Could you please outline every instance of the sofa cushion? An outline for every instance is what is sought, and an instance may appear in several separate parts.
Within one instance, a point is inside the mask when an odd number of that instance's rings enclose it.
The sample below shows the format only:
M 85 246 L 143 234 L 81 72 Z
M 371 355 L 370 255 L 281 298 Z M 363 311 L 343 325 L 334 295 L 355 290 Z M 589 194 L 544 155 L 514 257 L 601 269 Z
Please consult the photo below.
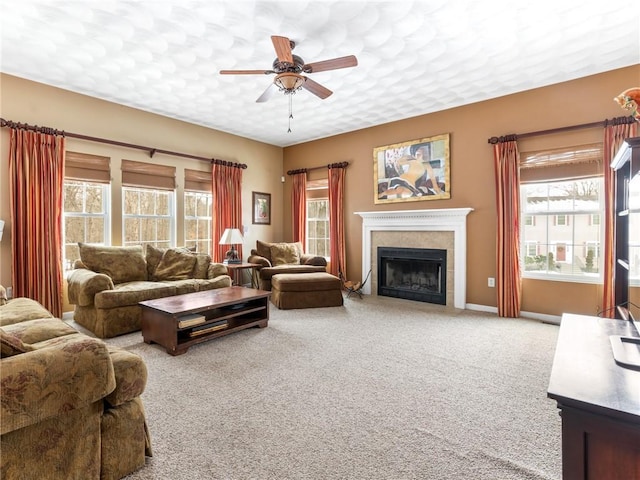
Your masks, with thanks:
M 57 318 L 46 318 L 40 319 L 27 320 L 3 327 L 6 332 L 14 336 L 27 344 L 32 344 L 48 340 L 54 338 L 78 333 L 78 331 L 68 325 L 63 321 Z
M 141 246 L 108 246 L 92 245 L 84 243 L 79 243 L 80 256 L 83 263 L 91 270 L 108 275 L 112 279 L 114 284 L 136 281 L 147 280 L 147 266 L 143 255 Z
M 271 261 L 273 266 L 289 264 L 300 264 L 300 257 L 298 249 L 296 245 L 292 243 L 276 243 L 271 245 L 270 249 L 271 255 Z
M 184 280 L 191 278 L 196 262 L 196 255 L 186 250 L 169 248 L 165 252 L 154 273 L 153 278 L 158 281 Z
M 12 356 L 28 352 L 34 350 L 32 346 L 24 343 L 16 336 L 6 332 L 0 328 L 0 357 L 3 358 Z
M 129 306 L 137 306 L 138 302 L 176 295 L 176 287 L 170 283 L 141 281 L 131 282 L 116 285 L 114 290 L 100 292 L 96 296 L 94 302 L 96 308 L 101 309 Z
M 32 299 L 24 297 L 20 297 L 9 300 L 5 305 L 0 306 L 0 325 L 3 326 L 9 325 L 32 319 L 47 318 L 53 318 L 53 315 L 43 306 L 38 302 Z

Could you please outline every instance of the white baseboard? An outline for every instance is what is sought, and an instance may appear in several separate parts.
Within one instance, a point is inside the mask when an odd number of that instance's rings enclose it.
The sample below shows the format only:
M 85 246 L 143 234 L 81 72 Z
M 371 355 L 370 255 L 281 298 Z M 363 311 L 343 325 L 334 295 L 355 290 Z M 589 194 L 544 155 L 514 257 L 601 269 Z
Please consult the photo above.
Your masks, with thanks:
M 560 325 L 561 317 L 559 316 L 530 312 L 520 311 L 520 318 L 525 318 L 537 320 L 547 323 L 558 325 Z M 484 305 L 474 304 L 466 304 L 465 309 L 471 310 L 498 314 L 498 308 Z

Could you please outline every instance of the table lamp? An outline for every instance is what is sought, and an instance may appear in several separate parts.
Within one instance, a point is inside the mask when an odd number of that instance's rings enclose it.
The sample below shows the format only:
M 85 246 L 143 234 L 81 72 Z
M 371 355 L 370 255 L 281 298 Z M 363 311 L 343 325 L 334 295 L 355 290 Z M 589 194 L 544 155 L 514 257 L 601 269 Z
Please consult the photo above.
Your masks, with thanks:
M 218 244 L 227 245 L 231 245 L 231 249 L 226 252 L 226 258 L 223 263 L 232 264 L 237 264 L 242 263 L 242 260 L 238 258 L 237 252 L 235 248 L 235 244 L 243 244 L 243 237 L 239 229 L 235 228 L 226 228 Z

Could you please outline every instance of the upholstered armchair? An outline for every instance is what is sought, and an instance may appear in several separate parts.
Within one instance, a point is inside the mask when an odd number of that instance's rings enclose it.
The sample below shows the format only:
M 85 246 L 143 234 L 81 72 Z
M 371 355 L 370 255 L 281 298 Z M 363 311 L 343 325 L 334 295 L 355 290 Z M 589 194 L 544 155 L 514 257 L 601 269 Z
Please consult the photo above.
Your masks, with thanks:
M 2 452 L 0 468 L 2 478 L 114 479 L 122 478 L 145 464 L 145 456 L 151 456 L 151 446 L 141 399 L 147 380 L 146 366 L 138 355 L 106 344 L 102 341 L 79 332 L 59 319 L 51 317 L 49 312 L 32 299 L 13 299 L 0 307 L 0 318 L 6 313 L 16 317 L 25 305 L 30 307 L 32 315 L 41 317 L 5 324 L 0 330 L 0 380 L 2 387 L 0 442 Z
M 258 240 L 256 243 L 256 248 L 252 250 L 247 262 L 259 264 L 258 272 L 259 289 L 271 291 L 271 279 L 274 275 L 286 273 L 301 273 L 326 272 L 327 261 L 324 257 L 304 253 L 301 242 L 289 243 L 273 243 L 263 242 Z

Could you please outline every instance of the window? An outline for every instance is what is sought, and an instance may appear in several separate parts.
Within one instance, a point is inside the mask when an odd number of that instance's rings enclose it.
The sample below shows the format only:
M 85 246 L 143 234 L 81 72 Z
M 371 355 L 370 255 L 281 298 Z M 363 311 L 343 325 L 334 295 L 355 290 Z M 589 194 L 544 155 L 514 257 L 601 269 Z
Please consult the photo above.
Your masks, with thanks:
M 150 244 L 157 247 L 169 247 L 174 244 L 175 219 L 174 208 L 174 192 L 167 190 L 159 190 L 144 188 L 123 187 L 123 219 L 124 245 L 145 245 Z
M 74 262 L 80 258 L 78 242 L 108 245 L 110 241 L 110 158 L 102 156 L 70 151 L 65 151 L 65 179 L 63 189 L 63 272 L 72 269 Z
M 198 252 L 212 253 L 211 232 L 211 224 L 213 216 L 212 205 L 212 175 L 211 171 L 205 171 L 185 169 L 185 183 L 184 206 L 185 215 L 184 224 L 184 230 L 185 246 L 190 247 L 195 246 Z
M 599 272 L 600 259 L 599 250 L 601 231 L 600 225 L 592 221 L 595 216 L 600 215 L 602 208 L 600 200 L 601 178 L 586 179 L 521 185 L 521 207 L 526 214 L 535 214 L 538 220 L 535 225 L 524 225 L 522 230 L 523 252 L 525 251 L 523 276 L 536 276 L 530 274 L 541 274 L 567 277 L 574 280 L 592 277 Z M 539 247 L 534 255 L 529 246 L 534 241 Z
M 531 226 L 535 226 L 535 216 L 531 215 L 525 215 L 524 220 L 524 225 Z
M 321 256 L 328 258 L 330 253 L 329 240 L 329 227 L 328 204 L 328 199 L 312 199 L 307 201 L 307 244 L 306 253 Z
M 64 271 L 73 269 L 74 262 L 80 258 L 78 242 L 98 244 L 109 244 L 110 194 L 110 189 L 108 184 L 68 180 L 65 180 L 63 205 L 64 227 L 63 235 L 64 249 L 63 255 Z
M 174 205 L 175 189 L 175 167 L 164 165 L 139 162 L 123 159 L 121 163 L 123 192 L 123 245 L 144 245 L 150 244 L 156 247 L 169 247 L 175 244 L 175 209 Z
M 602 185 L 602 144 L 587 145 L 521 154 L 520 178 L 522 231 L 521 235 L 523 264 L 522 277 L 545 278 L 568 281 L 601 282 L 600 246 L 602 229 L 600 220 L 604 207 L 601 199 Z M 535 217 L 535 221 L 527 221 L 531 217 Z M 536 251 L 530 246 L 536 243 Z
M 306 193 L 307 199 L 306 206 L 307 226 L 305 252 L 311 254 L 321 256 L 329 259 L 330 254 L 329 235 L 330 235 L 329 226 L 328 178 L 313 180 L 307 180 L 307 186 Z
M 184 196 L 185 208 L 185 218 L 184 222 L 185 236 L 185 246 L 189 247 L 196 246 L 196 251 L 208 253 L 211 252 L 211 232 L 212 210 L 212 194 L 204 192 L 185 192 Z
M 530 242 L 525 242 L 525 256 L 529 257 L 533 257 L 537 255 L 538 253 L 538 246 L 537 242 L 533 241 L 528 241 Z

